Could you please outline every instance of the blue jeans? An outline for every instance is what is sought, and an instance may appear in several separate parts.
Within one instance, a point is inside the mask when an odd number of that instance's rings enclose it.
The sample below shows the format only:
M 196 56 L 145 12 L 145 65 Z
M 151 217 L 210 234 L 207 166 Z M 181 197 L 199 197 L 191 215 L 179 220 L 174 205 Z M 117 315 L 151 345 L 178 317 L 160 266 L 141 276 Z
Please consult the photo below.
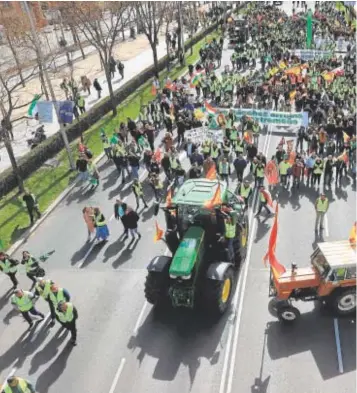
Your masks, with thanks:
M 228 254 L 229 258 L 232 259 L 234 258 L 234 249 L 233 245 L 234 241 L 234 238 L 226 238 L 227 242 Z
M 89 175 L 88 171 L 84 171 L 86 172 L 79 172 L 78 175 L 78 180 L 82 182 L 84 182 L 88 180 L 89 176 Z
M 131 171 L 132 177 L 138 179 L 139 177 L 138 173 L 139 171 L 139 165 L 138 167 L 134 166 L 131 166 Z

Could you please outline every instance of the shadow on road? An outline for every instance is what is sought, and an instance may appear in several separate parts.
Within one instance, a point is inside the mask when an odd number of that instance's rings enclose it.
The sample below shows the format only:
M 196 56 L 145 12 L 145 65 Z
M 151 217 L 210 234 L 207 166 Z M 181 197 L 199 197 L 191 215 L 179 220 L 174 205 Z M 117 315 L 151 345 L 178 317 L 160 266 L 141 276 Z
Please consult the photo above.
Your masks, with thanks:
M 10 298 L 13 292 L 13 289 L 11 288 L 10 287 L 0 299 L 0 310 L 6 305 L 10 302 Z
M 37 378 L 36 391 L 44 393 L 48 393 L 49 389 L 53 384 L 62 374 L 66 367 L 67 361 L 74 347 L 69 341 L 62 351 L 46 370 Z
M 209 319 L 201 313 L 188 310 L 170 309 L 160 310 L 153 309 L 139 330 L 136 336 L 131 337 L 128 344 L 129 349 L 136 352 L 138 362 L 141 363 L 146 356 L 152 357 L 157 359 L 157 363 L 152 377 L 159 380 L 170 381 L 174 380 L 181 364 L 185 365 L 188 370 L 191 386 L 193 384 L 197 371 L 200 366 L 200 359 L 205 358 L 209 360 L 212 365 L 217 363 L 223 349 L 222 337 L 222 333 L 227 323 L 233 323 L 233 321 L 229 321 L 229 311 L 217 322 Z
M 130 240 L 130 241 L 126 247 L 126 248 L 122 250 L 119 257 L 112 263 L 113 268 L 116 269 L 122 265 L 124 263 L 131 259 L 133 253 L 138 244 L 140 239 L 136 238 L 134 238 Z
M 283 359 L 287 359 L 295 354 L 310 351 L 320 372 L 323 379 L 326 380 L 340 375 L 338 369 L 333 319 L 326 308 L 317 306 L 313 311 L 301 314 L 300 319 L 290 326 L 285 325 L 278 321 L 268 323 L 266 331 L 267 337 L 267 347 L 271 360 Z M 340 333 L 341 341 L 346 340 L 350 351 L 349 359 L 344 358 L 344 372 L 346 373 L 356 369 L 355 355 L 356 351 L 356 341 L 355 326 L 351 322 L 348 326 L 347 319 L 342 319 L 340 325 Z M 347 323 L 347 327 L 343 326 Z

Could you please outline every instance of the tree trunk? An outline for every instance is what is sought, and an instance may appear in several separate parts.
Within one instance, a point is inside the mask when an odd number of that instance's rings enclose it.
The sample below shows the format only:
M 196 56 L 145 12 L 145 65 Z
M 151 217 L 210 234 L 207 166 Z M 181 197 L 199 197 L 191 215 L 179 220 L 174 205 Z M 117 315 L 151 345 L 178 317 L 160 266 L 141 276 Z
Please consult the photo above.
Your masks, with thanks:
M 14 174 L 17 180 L 18 185 L 20 193 L 24 193 L 24 185 L 22 177 L 16 161 L 16 160 L 11 143 L 8 137 L 8 131 L 5 129 L 9 126 L 7 124 L 3 133 L 4 143 L 9 157 Z
M 39 69 L 39 76 L 41 84 L 41 90 L 43 90 L 42 92 L 44 93 L 47 101 L 49 101 L 50 100 L 49 95 L 45 82 L 43 72 L 43 68 L 41 63 L 40 62 L 38 63 Z
M 152 50 L 153 54 L 154 66 L 156 74 L 159 74 L 158 57 L 157 52 L 157 45 L 156 47 L 155 42 L 150 42 L 150 43 Z
M 7 40 L 9 45 L 9 47 L 13 55 L 16 65 L 22 86 L 25 87 L 25 82 L 22 73 L 21 65 L 18 57 L 17 52 L 14 46 L 12 41 L 11 41 L 10 37 L 7 36 Z
M 122 27 L 121 31 L 122 33 L 122 37 L 123 41 L 125 41 L 125 37 L 124 26 L 123 20 L 123 16 L 122 13 L 120 17 L 121 19 L 121 23 Z
M 83 59 L 87 58 L 86 57 L 82 46 L 81 41 L 78 35 L 78 33 L 75 27 L 75 26 L 72 25 L 70 26 L 74 41 L 79 47 L 81 52 L 82 58 Z
M 104 66 L 107 82 L 108 84 L 109 94 L 111 102 L 113 117 L 117 115 L 116 101 L 112 85 L 112 81 L 110 71 L 109 65 L 108 63 Z M 104 63 L 101 58 L 101 62 L 102 64 Z

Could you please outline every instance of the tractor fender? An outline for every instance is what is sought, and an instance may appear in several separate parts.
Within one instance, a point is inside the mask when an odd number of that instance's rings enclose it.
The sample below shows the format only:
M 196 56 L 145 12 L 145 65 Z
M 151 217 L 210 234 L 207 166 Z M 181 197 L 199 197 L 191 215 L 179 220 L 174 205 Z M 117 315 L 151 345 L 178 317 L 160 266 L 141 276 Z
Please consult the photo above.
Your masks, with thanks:
M 158 273 L 162 272 L 170 265 L 172 258 L 169 256 L 160 255 L 153 258 L 147 267 L 147 270 L 153 272 L 158 272 Z
M 214 280 L 222 280 L 227 269 L 231 267 L 234 268 L 233 264 L 228 262 L 218 262 L 210 265 L 208 269 L 206 274 L 207 278 Z

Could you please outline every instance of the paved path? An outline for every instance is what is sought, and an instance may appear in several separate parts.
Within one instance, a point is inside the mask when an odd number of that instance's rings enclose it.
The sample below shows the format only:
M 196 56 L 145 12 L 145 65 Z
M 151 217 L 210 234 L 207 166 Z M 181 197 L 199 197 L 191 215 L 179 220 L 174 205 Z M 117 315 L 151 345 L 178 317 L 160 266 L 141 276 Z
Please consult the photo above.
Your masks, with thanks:
M 250 229 L 249 255 L 243 269 L 236 303 L 218 324 L 210 326 L 190 313 L 176 311 L 165 315 L 154 314 L 151 307 L 145 302 L 143 288 L 147 264 L 154 256 L 165 253 L 166 249 L 163 243 L 153 244 L 154 226 L 152 207 L 141 212 L 140 229 L 143 235 L 140 241 L 132 243 L 121 239 L 122 225 L 113 218 L 113 205 L 117 197 L 125 198 L 129 205 L 136 206 L 128 184 L 123 188 L 119 183 L 116 170 L 111 163 L 100 162 L 101 185 L 94 194 L 85 194 L 76 187 L 18 251 L 29 249 L 35 256 L 55 248 L 56 252 L 48 261 L 46 268 L 51 278 L 69 290 L 79 311 L 78 332 L 78 346 L 73 349 L 67 345 L 68 338 L 58 332 L 58 325 L 50 330 L 45 321 L 29 334 L 25 332 L 27 326 L 20 317 L 14 316 L 5 291 L 11 286 L 6 277 L 0 276 L 0 319 L 9 326 L 0 330 L 0 362 L 1 380 L 12 371 L 33 381 L 39 393 L 83 392 L 135 393 L 139 392 L 204 393 L 256 392 L 263 393 L 314 393 L 318 392 L 341 393 L 355 393 L 355 327 L 351 320 L 339 321 L 345 373 L 338 376 L 332 319 L 309 305 L 298 305 L 303 314 L 301 323 L 291 330 L 282 329 L 268 312 L 268 272 L 262 264 L 262 258 L 267 248 L 271 220 L 254 220 L 250 212 Z M 277 248 L 278 258 L 287 266 L 293 261 L 300 266 L 308 265 L 309 257 L 315 246 L 313 204 L 318 192 L 302 186 L 299 195 L 280 193 L 279 241 Z M 346 223 L 346 217 L 355 217 L 355 191 L 347 181 L 340 191 L 332 190 L 329 195 L 331 205 L 328 215 L 329 231 L 327 241 L 347 238 L 350 223 Z M 99 205 L 108 219 L 112 238 L 105 246 L 95 246 L 86 242 L 87 233 L 81 214 L 82 207 L 89 204 Z M 271 156 L 280 138 L 275 129 L 260 137 L 258 149 Z M 221 66 L 229 64 L 230 51 L 225 50 Z M 23 273 L 20 281 L 26 289 L 30 283 Z M 47 305 L 40 300 L 37 306 L 44 312 L 48 311 Z M 150 189 L 146 187 L 145 192 L 152 206 L 153 197 Z M 188 161 L 181 152 L 182 165 L 188 169 Z M 164 218 L 160 212 L 157 220 L 164 228 Z M 145 172 L 141 171 L 141 179 L 145 178 Z

